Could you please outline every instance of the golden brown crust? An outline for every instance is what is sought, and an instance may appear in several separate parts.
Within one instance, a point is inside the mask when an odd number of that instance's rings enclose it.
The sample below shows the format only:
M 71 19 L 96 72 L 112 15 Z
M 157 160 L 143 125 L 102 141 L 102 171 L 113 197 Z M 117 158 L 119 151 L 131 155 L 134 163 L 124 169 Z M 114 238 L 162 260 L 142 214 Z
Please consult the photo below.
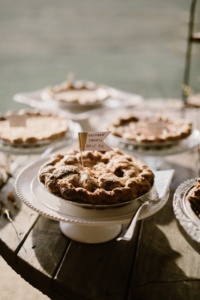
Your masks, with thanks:
M 36 111 L 31 111 L 21 110 L 18 112 L 14 112 L 8 113 L 3 116 L 1 116 L 0 121 L 0 139 L 5 143 L 14 146 L 33 146 L 38 145 L 59 139 L 64 137 L 68 130 L 68 125 L 66 120 L 58 116 L 51 113 L 48 113 Z M 14 119 L 18 116 L 25 118 L 26 122 L 25 126 L 17 127 L 11 125 L 10 120 Z
M 182 140 L 190 135 L 192 131 L 192 125 L 190 122 L 180 119 L 172 119 L 161 117 L 139 117 L 132 115 L 125 118 L 120 118 L 110 125 L 108 129 L 111 130 L 113 135 L 132 141 L 140 143 L 151 143 L 151 144 L 176 141 Z
M 64 155 L 55 155 L 46 163 L 42 166 L 39 172 L 39 179 L 47 188 L 50 192 L 57 195 L 62 198 L 76 202 L 102 205 L 100 204 L 114 204 L 121 203 L 133 200 L 148 192 L 152 187 L 154 179 L 154 174 L 147 165 L 133 157 L 116 150 L 105 152 L 91 151 L 84 151 L 82 155 L 84 163 L 84 168 L 81 163 L 81 153 L 77 150 L 72 150 Z
M 187 199 L 190 203 L 191 207 L 196 215 L 200 220 L 200 177 L 197 181 L 197 182 L 192 189 L 189 194 L 188 193 Z

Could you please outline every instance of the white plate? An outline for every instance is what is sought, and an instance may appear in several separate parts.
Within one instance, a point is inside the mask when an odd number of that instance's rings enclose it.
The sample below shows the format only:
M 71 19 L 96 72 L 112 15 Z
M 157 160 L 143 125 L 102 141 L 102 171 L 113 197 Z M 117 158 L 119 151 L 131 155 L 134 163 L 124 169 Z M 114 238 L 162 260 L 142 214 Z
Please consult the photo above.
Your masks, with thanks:
M 193 186 L 197 179 L 193 178 L 182 183 L 176 190 L 174 196 L 173 203 L 173 207 L 175 215 L 180 224 L 192 239 L 198 242 L 200 242 L 200 221 L 191 208 L 189 202 L 186 200 L 185 195 L 189 189 Z
M 48 143 L 42 143 L 32 147 L 29 145 L 28 147 L 18 146 L 15 147 L 13 146 L 0 141 L 0 151 L 15 155 L 22 155 L 39 154 L 43 153 L 46 150 L 51 148 L 52 147 L 55 151 L 55 149 L 59 149 L 66 146 L 70 145 L 75 139 L 76 141 L 78 137 L 78 133 L 82 130 L 80 125 L 78 123 L 71 121 L 69 121 L 69 130 L 64 138 L 61 138 L 57 140 L 51 141 L 50 139 Z
M 133 142 L 114 136 L 110 136 L 107 138 L 111 140 L 109 145 L 113 145 L 122 149 L 134 152 L 142 155 L 151 156 L 163 156 L 172 155 L 185 152 L 199 145 L 200 143 L 200 131 L 196 129 L 194 129 L 189 137 L 186 138 L 178 142 L 170 143 L 156 144 L 156 147 L 150 144 L 139 143 Z
M 85 108 L 80 106 L 77 110 L 69 110 L 69 107 L 64 107 L 59 107 L 58 103 L 52 100 L 47 101 L 42 98 L 42 94 L 44 90 L 39 90 L 28 92 L 19 93 L 14 95 L 13 100 L 17 102 L 32 106 L 33 107 L 43 109 L 55 110 L 58 112 L 63 112 L 63 109 L 65 108 L 65 113 L 70 119 L 77 120 L 82 120 L 87 118 L 95 114 L 99 114 L 101 112 L 107 111 L 112 109 L 116 109 L 121 107 L 134 106 L 140 104 L 144 99 L 139 95 L 129 93 L 125 92 L 109 87 L 108 87 L 111 97 L 103 101 L 102 105 L 97 107 Z
M 141 204 L 141 201 L 153 200 L 159 198 L 155 185 L 152 188 L 149 192 L 133 201 L 118 204 L 100 205 L 95 205 L 69 201 L 61 198 L 49 192 L 43 184 L 38 180 L 38 175 L 33 180 L 31 184 L 31 192 L 38 198 L 41 203 L 52 210 L 56 211 L 68 216 L 72 216 L 84 218 L 88 218 L 98 220 L 103 218 L 103 219 L 115 216 L 120 216 L 130 212 L 130 211 L 134 212 Z

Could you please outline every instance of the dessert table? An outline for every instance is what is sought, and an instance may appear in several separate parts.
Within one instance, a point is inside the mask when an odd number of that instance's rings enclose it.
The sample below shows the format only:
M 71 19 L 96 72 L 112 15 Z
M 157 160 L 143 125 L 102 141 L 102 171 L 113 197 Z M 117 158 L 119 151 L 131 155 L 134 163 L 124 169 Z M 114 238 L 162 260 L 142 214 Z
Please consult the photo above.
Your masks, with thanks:
M 79 300 L 87 299 L 94 300 L 111 299 L 115 300 L 140 299 L 194 299 L 199 299 L 200 289 L 200 243 L 193 239 L 180 224 L 174 213 L 173 204 L 174 193 L 179 185 L 185 181 L 199 176 L 199 151 L 198 146 L 183 152 L 169 155 L 163 158 L 165 164 L 175 171 L 170 187 L 170 195 L 168 201 L 159 211 L 145 219 L 138 221 L 131 241 L 118 241 L 114 239 L 105 243 L 93 244 L 77 242 L 67 237 L 61 232 L 58 221 L 45 217 L 23 204 L 14 194 L 14 188 L 17 172 L 11 177 L 0 193 L 1 198 L 8 202 L 11 220 L 6 216 L 0 215 L 0 254 L 10 266 L 28 282 L 51 299 L 60 300 L 68 299 Z M 22 158 L 30 163 L 41 158 L 33 155 L 27 158 L 15 156 L 14 160 L 19 167 Z M 9 194 L 14 195 L 14 202 L 7 200 Z M 77 147 L 77 142 L 75 141 L 66 149 Z M 126 225 L 123 225 L 124 230 Z

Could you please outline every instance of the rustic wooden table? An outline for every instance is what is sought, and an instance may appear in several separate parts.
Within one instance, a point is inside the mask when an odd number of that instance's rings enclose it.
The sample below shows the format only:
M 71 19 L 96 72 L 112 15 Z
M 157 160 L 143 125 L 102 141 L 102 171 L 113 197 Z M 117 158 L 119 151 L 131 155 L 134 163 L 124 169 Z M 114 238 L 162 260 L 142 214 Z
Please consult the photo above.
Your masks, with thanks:
M 174 214 L 172 205 L 174 192 L 181 183 L 188 179 L 198 177 L 198 148 L 183 153 L 167 157 L 167 162 L 175 172 L 170 188 L 170 196 L 168 201 L 162 209 L 153 215 L 138 222 L 133 237 L 130 242 L 112 240 L 108 242 L 99 244 L 86 244 L 77 242 L 68 238 L 61 233 L 58 222 L 40 215 L 23 204 L 17 199 L 18 209 L 13 209 L 9 203 L 14 223 L 0 215 L 0 253 L 7 263 L 28 282 L 52 299 L 59 300 L 63 299 L 76 300 L 88 299 L 93 300 L 111 299 L 115 300 L 140 299 L 188 299 L 199 299 L 200 291 L 200 244 L 192 239 L 180 225 Z M 0 197 L 6 201 L 8 193 L 13 190 L 15 178 L 10 177 L 8 184 L 1 191 Z

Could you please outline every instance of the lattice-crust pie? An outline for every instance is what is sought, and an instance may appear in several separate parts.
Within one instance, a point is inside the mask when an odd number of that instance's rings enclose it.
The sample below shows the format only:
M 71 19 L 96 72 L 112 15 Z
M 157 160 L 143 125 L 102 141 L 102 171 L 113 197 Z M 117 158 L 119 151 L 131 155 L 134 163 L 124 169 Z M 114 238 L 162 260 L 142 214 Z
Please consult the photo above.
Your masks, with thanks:
M 189 192 L 187 196 L 187 199 L 190 203 L 192 209 L 199 219 L 200 219 L 200 179 L 199 177 L 196 183 Z
M 172 119 L 161 117 L 139 117 L 132 115 L 124 118 L 120 118 L 114 122 L 109 126 L 109 130 L 111 130 L 113 135 L 131 141 L 141 143 L 149 143 L 154 144 L 158 143 L 178 141 L 183 139 L 187 137 L 191 134 L 192 130 L 192 124 L 186 120 L 178 119 Z
M 39 175 L 39 179 L 46 187 L 48 191 L 60 197 L 74 202 L 87 203 L 94 205 L 117 204 L 133 200 L 143 195 L 149 191 L 153 185 L 154 179 L 154 175 L 150 168 L 144 163 L 129 155 L 124 154 L 117 150 L 105 152 L 93 151 L 86 151 L 82 152 L 83 163 L 84 167 L 81 163 L 81 153 L 77 150 L 72 150 L 64 155 L 62 154 L 55 155 L 40 168 Z
M 47 113 L 38 111 L 31 111 L 21 110 L 18 112 L 8 112 L 7 114 L 0 116 L 0 138 L 3 143 L 8 144 L 14 146 L 33 146 L 47 143 L 64 137 L 69 130 L 67 120 L 59 116 L 55 115 L 51 113 Z M 24 123 L 18 124 L 16 127 L 16 124 L 14 125 L 16 119 L 18 119 L 18 122 L 24 118 Z
M 59 85 L 51 86 L 45 89 L 42 94 L 42 97 L 47 100 L 52 99 L 61 104 L 75 105 L 79 104 L 80 105 L 95 105 L 102 104 L 103 101 L 109 97 L 110 97 L 108 90 L 105 86 L 97 85 L 94 83 L 85 81 L 81 81 L 67 82 L 68 81 L 64 82 Z

